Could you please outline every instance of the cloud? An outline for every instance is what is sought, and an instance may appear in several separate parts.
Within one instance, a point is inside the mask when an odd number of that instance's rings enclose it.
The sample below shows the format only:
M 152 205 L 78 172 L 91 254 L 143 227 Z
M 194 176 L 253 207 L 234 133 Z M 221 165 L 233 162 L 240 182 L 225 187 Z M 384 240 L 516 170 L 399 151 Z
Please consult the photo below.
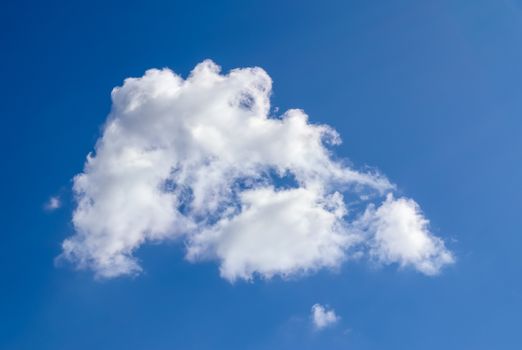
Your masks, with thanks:
M 58 196 L 51 196 L 48 200 L 44 205 L 44 209 L 48 211 L 53 211 L 60 208 L 62 204 L 61 202 L 61 198 Z
M 317 330 L 320 330 L 333 325 L 339 321 L 340 317 L 336 315 L 335 311 L 319 304 L 313 304 L 311 311 L 311 316 L 312 322 L 314 326 Z
M 445 247 L 444 242 L 439 238 L 432 235 L 428 229 L 429 222 L 423 215 L 417 203 L 411 199 L 401 198 L 395 200 L 392 194 L 388 194 L 387 198 L 381 206 L 377 208 L 370 204 L 363 216 L 356 221 L 354 226 L 358 226 L 369 234 L 370 255 L 379 262 L 384 264 L 397 263 L 403 267 L 411 266 L 428 275 L 436 275 L 443 266 L 454 262 L 454 257 Z
M 299 188 L 283 190 L 277 190 L 272 187 L 262 187 L 244 191 L 240 194 L 241 212 L 231 217 L 225 217 L 196 236 L 189 248 L 189 259 L 197 258 L 202 252 L 213 255 L 221 262 L 221 275 L 229 280 L 234 280 L 238 278 L 249 279 L 255 272 L 268 278 L 278 274 L 287 276 L 324 267 L 334 267 L 344 260 L 345 249 L 356 242 L 356 238 L 343 230 L 342 216 L 345 211 L 341 197 L 335 194 L 328 197 L 306 188 Z
M 216 64 L 208 60 L 197 65 L 188 78 L 184 79 L 168 69 L 147 71 L 143 77 L 126 79 L 123 85 L 112 90 L 112 109 L 93 153 L 88 155 L 83 172 L 74 177 L 76 205 L 72 219 L 75 233 L 63 242 L 62 257 L 75 263 L 78 267 L 92 269 L 100 278 L 139 273 L 141 269 L 133 253 L 144 243 L 178 239 L 185 242 L 189 261 L 214 260 L 219 263 L 221 275 L 228 280 L 295 276 L 325 268 L 335 268 L 354 254 L 365 254 L 371 257 L 385 256 L 382 261 L 410 265 L 425 273 L 431 274 L 452 260 L 439 258 L 448 253 L 440 239 L 433 238 L 424 224 L 413 234 L 389 230 L 410 228 L 400 224 L 413 211 L 388 209 L 398 207 L 388 202 L 397 201 L 399 209 L 412 200 L 384 197 L 396 188 L 386 177 L 374 171 L 359 171 L 334 158 L 332 148 L 341 142 L 339 135 L 330 126 L 310 123 L 302 110 L 290 110 L 279 116 L 271 115 L 270 98 L 272 81 L 265 71 L 259 68 L 236 69 L 224 75 Z M 409 242 L 423 235 L 428 237 L 433 247 Z M 385 255 L 395 240 L 405 246 Z M 427 222 L 416 208 L 413 216 L 422 223 Z M 346 209 L 362 207 L 362 212 Z M 381 201 L 383 207 L 374 208 Z

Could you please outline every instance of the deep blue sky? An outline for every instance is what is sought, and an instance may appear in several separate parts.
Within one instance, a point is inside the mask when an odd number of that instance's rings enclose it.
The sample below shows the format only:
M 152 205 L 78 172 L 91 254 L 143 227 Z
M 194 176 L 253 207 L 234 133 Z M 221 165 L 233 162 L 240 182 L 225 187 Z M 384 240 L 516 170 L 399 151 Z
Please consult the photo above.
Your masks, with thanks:
M 0 175 L 2 228 L 0 235 L 0 349 L 14 349 L 514 349 L 521 349 L 522 274 L 520 210 L 522 163 L 522 2 L 512 0 L 440 1 L 262 1 L 180 2 L 172 1 L 3 1 L 0 9 L 1 143 L 4 159 Z M 211 58 L 225 69 L 257 65 L 263 67 L 274 80 L 273 104 L 283 109 L 303 108 L 314 122 L 331 124 L 345 140 L 337 152 L 360 166 L 376 166 L 422 206 L 436 234 L 444 238 L 458 261 L 434 279 L 412 271 L 399 271 L 395 266 L 376 269 L 364 263 L 347 263 L 338 273 L 325 271 L 309 277 L 290 281 L 274 280 L 231 284 L 218 276 L 216 263 L 192 264 L 184 261 L 180 244 L 145 246 L 137 253 L 146 272 L 139 277 L 96 281 L 91 272 L 53 265 L 63 239 L 72 233 L 70 217 L 73 206 L 70 190 L 72 176 L 82 170 L 85 155 L 91 150 L 110 107 L 110 90 L 128 76 L 139 76 L 150 67 L 169 67 L 185 76 L 202 59 Z M 343 319 L 334 327 L 323 332 L 312 332 L 308 317 L 312 303 L 330 304 Z M 41 209 L 46 199 L 60 193 L 67 204 L 52 214 Z

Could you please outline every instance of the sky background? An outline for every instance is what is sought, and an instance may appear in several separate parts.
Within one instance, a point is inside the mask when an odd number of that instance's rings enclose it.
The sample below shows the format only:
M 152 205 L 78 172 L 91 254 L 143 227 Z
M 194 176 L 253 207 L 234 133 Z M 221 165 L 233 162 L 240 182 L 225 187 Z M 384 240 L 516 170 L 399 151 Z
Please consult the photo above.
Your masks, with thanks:
M 262 1 L 222 1 L 218 2 L 134 1 L 35 2 L 3 1 L 0 11 L 0 114 L 3 126 L 0 144 L 5 157 L 0 175 L 2 228 L 0 235 L 0 349 L 519 349 L 522 345 L 522 272 L 520 216 L 522 185 L 522 1 Z M 443 238 L 458 260 L 434 278 L 393 266 L 377 268 L 366 263 L 345 263 L 339 271 L 323 271 L 305 278 L 231 283 L 219 277 L 216 263 L 192 264 L 183 259 L 182 244 L 143 245 L 136 254 L 145 272 L 139 276 L 96 281 L 92 273 L 54 264 L 61 242 L 73 232 L 70 217 L 74 206 L 70 189 L 72 176 L 82 171 L 85 155 L 91 151 L 111 106 L 110 91 L 127 77 L 142 75 L 146 69 L 167 67 L 184 76 L 204 58 L 210 58 L 227 70 L 238 67 L 262 66 L 274 80 L 273 105 L 281 109 L 303 108 L 313 122 L 330 124 L 344 138 L 336 153 L 357 165 L 377 167 L 399 186 L 399 192 L 416 199 L 430 220 L 433 233 Z M 311 329 L 310 308 L 315 302 L 332 306 L 342 320 L 320 333 Z M 60 195 L 65 204 L 53 213 L 42 209 L 52 195 Z

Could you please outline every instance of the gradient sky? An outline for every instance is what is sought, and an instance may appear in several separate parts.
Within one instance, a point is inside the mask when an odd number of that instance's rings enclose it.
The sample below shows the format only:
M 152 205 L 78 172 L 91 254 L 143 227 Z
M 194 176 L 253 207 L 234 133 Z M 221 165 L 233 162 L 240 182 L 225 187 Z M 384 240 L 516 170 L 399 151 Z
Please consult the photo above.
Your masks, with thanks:
M 3 1 L 0 12 L 0 114 L 3 126 L 0 141 L 5 157 L 0 175 L 3 227 L 0 234 L 0 349 L 271 349 L 521 349 L 522 275 L 520 208 L 522 168 L 522 2 L 513 0 L 443 1 L 334 1 L 192 2 L 162 1 L 20 1 Z M 324 270 L 304 278 L 228 282 L 220 277 L 215 262 L 192 264 L 183 259 L 182 243 L 144 245 L 136 253 L 145 272 L 138 276 L 97 281 L 91 271 L 78 271 L 68 264 L 56 266 L 54 261 L 61 251 L 60 243 L 73 232 L 70 218 L 74 207 L 70 179 L 82 170 L 86 154 L 91 151 L 111 106 L 110 91 L 127 77 L 143 75 L 146 69 L 168 67 L 185 77 L 196 64 L 209 57 L 227 70 L 238 67 L 261 66 L 274 80 L 272 104 L 283 110 L 302 107 L 314 122 L 330 124 L 344 139 L 335 152 L 360 167 L 367 165 L 377 167 L 399 186 L 399 192 L 416 199 L 431 222 L 432 233 L 443 238 L 457 261 L 433 278 L 395 265 L 380 268 L 364 262 L 346 263 L 337 271 Z M 315 303 L 331 306 L 342 319 L 320 332 L 311 327 L 310 310 Z M 51 196 L 60 196 L 63 206 L 53 211 L 43 208 Z

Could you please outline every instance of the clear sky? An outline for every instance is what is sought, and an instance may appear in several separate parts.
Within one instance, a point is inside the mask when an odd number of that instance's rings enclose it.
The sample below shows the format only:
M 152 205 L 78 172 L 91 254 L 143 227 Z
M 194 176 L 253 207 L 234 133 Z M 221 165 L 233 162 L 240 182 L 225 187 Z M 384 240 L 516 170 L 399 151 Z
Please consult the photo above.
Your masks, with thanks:
M 2 228 L 0 235 L 0 349 L 298 349 L 522 349 L 522 274 L 520 209 L 522 165 L 522 3 L 514 0 L 440 1 L 216 1 L 200 2 L 156 1 L 19 1 L 3 1 L 0 11 L 0 114 L 3 126 L 0 141 L 5 157 L 0 175 Z M 142 77 L 147 69 L 168 67 L 185 80 L 196 65 L 207 58 L 222 66 L 223 75 L 236 68 L 261 66 L 272 79 L 271 116 L 293 108 L 303 109 L 310 119 L 303 132 L 311 132 L 312 124 L 328 124 L 340 134 L 343 144 L 332 146 L 332 159 L 350 159 L 349 167 L 366 174 L 366 169 L 377 169 L 395 184 L 394 198 L 413 198 L 429 222 L 429 238 L 446 242 L 427 259 L 410 258 L 401 250 L 396 257 L 384 257 L 381 242 L 371 238 L 364 254 L 374 259 L 349 257 L 334 259 L 336 250 L 300 263 L 311 271 L 296 274 L 275 262 L 276 273 L 270 278 L 269 262 L 257 259 L 252 276 L 230 262 L 229 245 L 194 243 L 191 236 L 130 243 L 131 260 L 103 265 L 99 250 L 115 242 L 94 240 L 98 222 L 106 224 L 129 208 L 134 230 L 144 235 L 155 231 L 155 226 L 138 230 L 150 207 L 133 207 L 133 200 L 124 201 L 117 211 L 111 203 L 73 225 L 72 216 L 82 212 L 72 190 L 74 176 L 86 171 L 104 195 L 119 190 L 130 196 L 137 187 L 121 188 L 122 177 L 111 182 L 98 174 L 112 164 L 110 149 L 98 146 L 96 155 L 107 154 L 108 165 L 84 170 L 85 156 L 94 150 L 112 107 L 115 118 L 125 118 L 131 99 L 150 90 L 145 84 L 121 92 L 121 99 L 111 103 L 111 90 L 129 77 Z M 327 194 L 312 192 L 305 162 L 289 167 L 306 193 L 326 201 Z M 73 241 L 71 259 L 63 259 L 63 243 L 81 230 L 91 239 Z M 274 138 L 264 142 L 238 144 L 257 155 L 282 139 Z M 256 237 L 255 226 L 244 220 L 217 233 L 233 237 L 242 222 L 244 231 Z M 128 123 L 123 141 L 142 136 L 147 127 Z M 364 234 L 375 234 L 385 221 L 376 211 Z M 181 105 L 164 103 L 139 112 L 148 117 L 156 117 L 162 107 Z M 186 260 L 190 248 L 201 249 L 210 258 Z M 292 179 L 278 179 L 288 188 L 266 196 L 291 194 Z M 92 202 L 103 203 L 104 197 L 84 184 Z M 292 145 L 269 160 L 273 164 L 298 147 Z M 162 124 L 149 140 L 172 135 Z M 272 211 L 276 231 L 280 212 L 299 215 L 310 211 Z M 207 108 L 208 98 L 193 97 L 195 108 Z M 259 250 L 280 251 L 260 240 Z M 112 225 L 105 237 L 115 238 L 119 233 Z M 238 127 L 234 135 L 257 136 Z M 214 93 L 236 89 L 226 84 Z M 253 208 L 257 200 L 252 189 L 250 201 Z M 119 253 L 108 253 L 110 259 L 120 259 Z M 234 147 L 233 160 L 242 159 Z M 319 184 L 332 184 L 320 176 Z M 208 220 L 220 221 L 216 212 Z

